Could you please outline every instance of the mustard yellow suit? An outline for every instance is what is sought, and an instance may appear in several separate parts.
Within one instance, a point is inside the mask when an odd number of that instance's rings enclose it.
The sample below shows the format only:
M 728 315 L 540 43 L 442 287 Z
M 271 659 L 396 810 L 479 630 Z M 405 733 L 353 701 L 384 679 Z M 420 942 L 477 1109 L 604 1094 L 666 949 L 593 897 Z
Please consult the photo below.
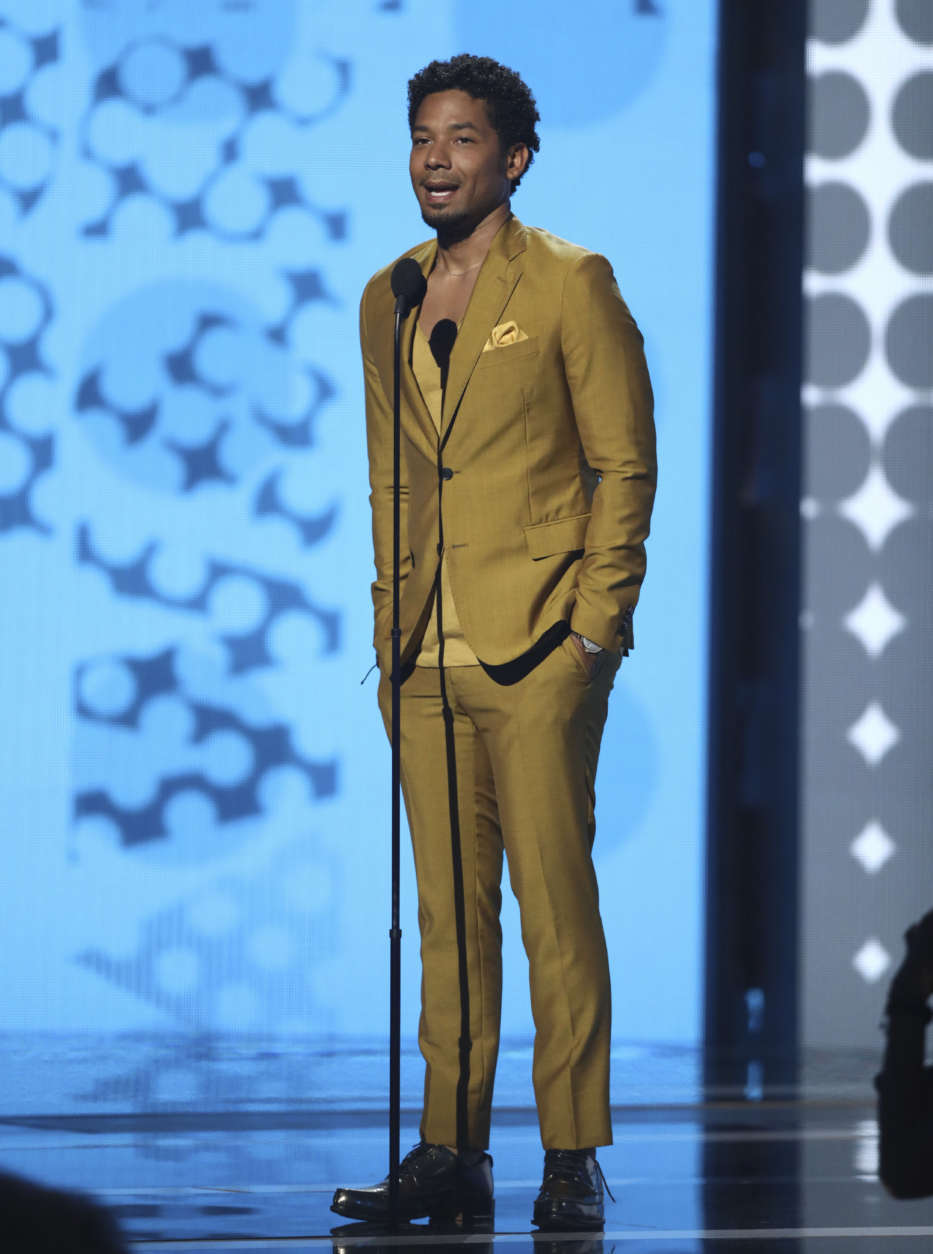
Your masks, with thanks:
M 543 1144 L 550 1148 L 578 1148 L 611 1142 L 608 1085 L 610 1018 L 608 966 L 592 863 L 594 780 L 606 705 L 621 652 L 632 646 L 631 617 L 645 572 L 645 549 L 656 479 L 652 399 L 640 334 L 619 292 L 606 259 L 511 218 L 501 228 L 482 267 L 451 355 L 440 432 L 431 417 L 410 365 L 416 314 L 405 323 L 402 356 L 402 654 L 407 677 L 402 690 L 402 778 L 418 881 L 423 976 L 420 1042 L 426 1063 L 423 1139 L 454 1145 L 459 1007 L 444 739 L 436 669 L 414 666 L 439 582 L 439 540 L 462 635 L 482 665 L 451 667 L 445 672 L 454 713 L 466 906 L 471 1032 L 468 1144 L 486 1147 L 498 1041 L 501 984 L 500 881 L 504 850 L 520 909 L 536 1028 L 534 1079 Z M 369 280 L 360 311 L 376 576 L 373 592 L 381 706 L 389 723 L 392 523 L 392 322 L 391 265 Z M 559 639 L 566 626 L 604 648 L 591 678 L 571 639 L 545 651 L 541 643 Z M 436 242 L 409 251 L 427 276 L 435 262 Z

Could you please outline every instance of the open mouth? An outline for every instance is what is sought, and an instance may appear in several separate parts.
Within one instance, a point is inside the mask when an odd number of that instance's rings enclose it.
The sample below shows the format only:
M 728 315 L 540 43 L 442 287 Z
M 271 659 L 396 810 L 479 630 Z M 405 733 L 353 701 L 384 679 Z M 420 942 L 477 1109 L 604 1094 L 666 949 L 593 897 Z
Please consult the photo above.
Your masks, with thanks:
M 427 201 L 432 204 L 443 204 L 450 200 L 457 189 L 457 185 L 445 183 L 439 183 L 435 184 L 427 184 L 423 185 Z

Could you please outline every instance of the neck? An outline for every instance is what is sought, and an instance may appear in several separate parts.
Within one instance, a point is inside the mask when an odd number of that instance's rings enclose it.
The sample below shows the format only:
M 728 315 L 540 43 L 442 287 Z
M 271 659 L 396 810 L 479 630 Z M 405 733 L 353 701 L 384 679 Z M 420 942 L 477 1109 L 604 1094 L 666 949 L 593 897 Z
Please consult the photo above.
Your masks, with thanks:
M 437 268 L 445 272 L 452 277 L 478 269 L 482 264 L 498 231 L 510 215 L 510 203 L 507 199 L 493 210 L 465 235 L 450 235 L 439 229 L 438 236 Z

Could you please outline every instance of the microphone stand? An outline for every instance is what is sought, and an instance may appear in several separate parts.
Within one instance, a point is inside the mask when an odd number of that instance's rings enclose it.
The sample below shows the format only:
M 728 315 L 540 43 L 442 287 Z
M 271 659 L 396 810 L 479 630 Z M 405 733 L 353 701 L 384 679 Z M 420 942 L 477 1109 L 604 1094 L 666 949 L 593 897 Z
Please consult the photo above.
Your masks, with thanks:
M 398 1220 L 400 1145 L 401 967 L 401 932 L 399 916 L 400 879 L 401 759 L 401 632 L 400 628 L 401 474 L 401 329 L 404 318 L 424 297 L 426 281 L 417 261 L 407 256 L 396 264 L 391 274 L 391 288 L 395 297 L 393 363 L 393 513 L 391 671 L 391 889 L 390 964 L 389 1165 L 389 1219 L 393 1226 Z
M 400 649 L 400 489 L 401 423 L 400 415 L 401 327 L 403 318 L 408 311 L 404 296 L 400 294 L 396 297 L 394 323 L 393 441 L 393 561 L 391 659 L 391 906 L 390 945 L 390 1054 L 389 1081 L 389 1214 L 393 1225 L 397 1220 L 400 1150 L 401 964 L 400 891 L 400 701 L 401 679 Z

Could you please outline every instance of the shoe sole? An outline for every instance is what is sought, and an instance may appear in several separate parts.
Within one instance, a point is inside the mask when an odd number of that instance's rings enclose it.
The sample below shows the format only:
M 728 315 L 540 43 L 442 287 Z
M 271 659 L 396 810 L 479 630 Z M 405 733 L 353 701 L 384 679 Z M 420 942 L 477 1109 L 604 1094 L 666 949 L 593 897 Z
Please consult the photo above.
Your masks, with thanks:
M 558 1213 L 544 1214 L 535 1209 L 532 1218 L 532 1224 L 545 1231 L 602 1231 L 605 1226 L 604 1217 L 586 1219 L 578 1217 L 574 1218 Z
M 486 1224 L 494 1222 L 495 1207 L 484 1200 L 477 1209 L 455 1197 L 438 1205 L 414 1207 L 406 1207 L 402 1204 L 397 1208 L 396 1219 L 406 1222 L 411 1220 L 427 1218 L 432 1221 L 453 1222 L 461 1219 L 464 1224 Z M 342 1206 L 331 1204 L 330 1211 L 345 1218 L 376 1223 L 389 1221 L 390 1217 L 388 1210 L 380 1212 L 364 1206 L 356 1206 L 349 1203 Z

